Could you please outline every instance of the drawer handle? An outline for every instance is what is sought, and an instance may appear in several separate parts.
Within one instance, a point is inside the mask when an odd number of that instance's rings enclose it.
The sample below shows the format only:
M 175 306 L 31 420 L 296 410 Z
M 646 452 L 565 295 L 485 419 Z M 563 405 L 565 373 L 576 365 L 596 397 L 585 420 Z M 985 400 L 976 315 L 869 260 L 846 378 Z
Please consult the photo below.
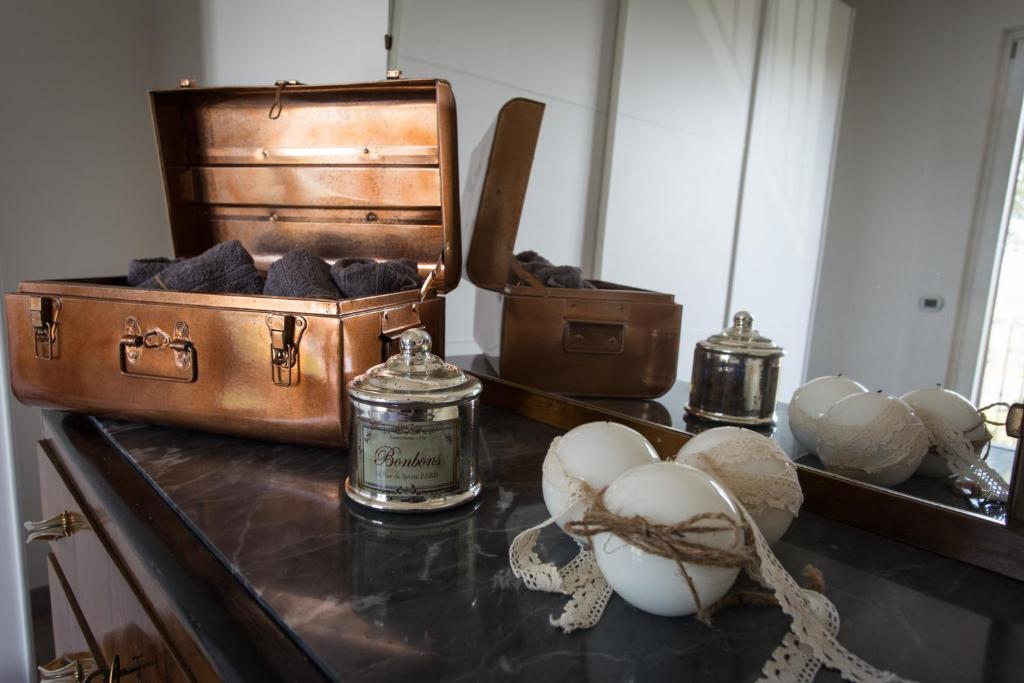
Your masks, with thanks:
M 75 512 L 65 510 L 55 516 L 39 522 L 26 522 L 24 526 L 26 531 L 26 543 L 39 540 L 44 541 L 52 541 L 67 537 L 78 531 L 88 529 L 89 525 L 83 516 Z
M 84 683 L 96 677 L 101 672 L 93 658 L 84 654 L 72 654 L 59 657 L 46 664 L 37 668 L 40 681 L 67 683 Z

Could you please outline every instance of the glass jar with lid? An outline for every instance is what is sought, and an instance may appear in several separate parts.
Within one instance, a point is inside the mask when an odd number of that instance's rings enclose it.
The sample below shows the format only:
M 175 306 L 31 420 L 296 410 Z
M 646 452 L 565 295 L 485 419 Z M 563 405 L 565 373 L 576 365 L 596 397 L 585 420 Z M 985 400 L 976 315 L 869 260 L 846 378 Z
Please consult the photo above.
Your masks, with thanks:
M 416 512 L 445 509 L 473 500 L 481 490 L 477 472 L 477 417 L 481 383 L 431 352 L 431 338 L 425 330 L 417 328 L 405 331 L 399 339 L 400 352 L 352 380 L 347 387 L 352 413 L 349 446 L 349 475 L 345 483 L 345 493 L 353 501 L 376 509 L 399 512 Z
M 776 394 L 782 357 L 786 352 L 770 339 L 761 335 L 753 326 L 753 318 L 746 310 L 735 314 L 732 326 L 720 333 L 698 342 L 695 349 L 689 400 L 686 411 L 697 418 L 714 422 L 750 426 L 769 426 L 775 423 Z

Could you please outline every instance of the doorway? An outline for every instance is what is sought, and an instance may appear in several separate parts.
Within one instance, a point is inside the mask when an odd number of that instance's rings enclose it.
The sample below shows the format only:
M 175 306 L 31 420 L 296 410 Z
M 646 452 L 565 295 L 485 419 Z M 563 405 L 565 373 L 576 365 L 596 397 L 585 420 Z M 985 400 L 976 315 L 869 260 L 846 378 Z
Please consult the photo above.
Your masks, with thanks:
M 1009 189 L 1005 204 L 1005 222 L 1001 253 L 997 267 L 994 302 L 986 336 L 987 342 L 980 373 L 979 404 L 988 405 L 1000 402 L 1016 402 L 1024 400 L 1024 166 L 1021 162 L 1021 149 L 1024 145 L 1023 126 L 1018 126 L 1017 142 L 1011 176 L 1014 180 Z M 1013 447 L 1014 441 L 1000 428 L 994 436 L 994 445 Z M 1005 408 L 996 408 L 991 416 L 1001 422 L 1005 416 Z

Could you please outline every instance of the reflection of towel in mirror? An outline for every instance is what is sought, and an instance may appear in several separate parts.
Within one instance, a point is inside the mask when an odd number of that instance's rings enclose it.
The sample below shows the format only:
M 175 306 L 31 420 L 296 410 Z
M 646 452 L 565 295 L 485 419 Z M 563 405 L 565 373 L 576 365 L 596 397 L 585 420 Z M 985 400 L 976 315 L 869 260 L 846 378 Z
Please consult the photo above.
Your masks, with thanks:
M 422 280 L 418 274 L 416 262 L 407 259 L 379 262 L 370 259 L 356 258 L 338 260 L 331 268 L 331 274 L 342 296 L 346 298 L 369 296 L 416 289 L 420 286 Z
M 270 266 L 263 294 L 270 296 L 305 298 L 338 299 L 340 294 L 332 279 L 330 267 L 326 262 L 309 251 L 302 249 L 297 249 L 289 252 Z
M 516 259 L 520 262 L 524 269 L 534 276 L 546 287 L 581 289 L 586 288 L 590 289 L 595 288 L 593 284 L 583 278 L 581 268 L 566 265 L 556 266 L 546 259 L 533 251 L 525 251 L 516 255 Z M 515 284 L 528 284 L 517 278 L 513 272 L 512 278 Z
M 168 265 L 155 275 L 141 284 L 140 288 L 187 292 L 205 292 L 247 294 L 262 294 L 264 285 L 263 279 L 255 267 L 252 257 L 237 239 L 217 244 L 198 256 L 177 261 Z
M 159 257 L 158 258 L 138 259 L 132 260 L 129 265 L 127 277 L 128 286 L 137 287 L 161 272 L 173 263 L 181 259 L 171 259 Z

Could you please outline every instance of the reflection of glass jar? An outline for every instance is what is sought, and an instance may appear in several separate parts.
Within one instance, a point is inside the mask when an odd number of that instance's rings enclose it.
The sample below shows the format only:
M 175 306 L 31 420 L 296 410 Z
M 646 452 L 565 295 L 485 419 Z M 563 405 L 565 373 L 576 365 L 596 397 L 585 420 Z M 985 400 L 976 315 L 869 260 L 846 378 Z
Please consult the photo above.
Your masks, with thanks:
M 483 633 L 497 622 L 487 611 L 492 579 L 489 571 L 480 571 L 496 556 L 481 554 L 477 500 L 458 508 L 429 515 L 403 515 L 376 511 L 348 501 L 342 514 L 348 563 L 339 566 L 344 588 L 338 598 L 353 614 L 345 624 L 345 641 L 354 643 L 352 668 L 337 670 L 339 680 L 359 679 L 372 670 L 374 679 L 416 681 L 443 677 L 441 672 L 474 668 L 472 656 L 466 652 L 467 635 Z M 445 618 L 457 614 L 459 628 L 452 628 Z M 329 643 L 336 648 L 338 635 L 334 633 Z
M 431 353 L 431 338 L 423 329 L 412 329 L 403 333 L 400 339 L 401 352 L 356 378 L 347 386 L 353 409 L 349 453 L 349 475 L 345 485 L 346 494 L 356 502 L 376 509 L 400 512 L 427 511 L 448 508 L 473 499 L 479 494 L 481 486 L 477 474 L 477 425 L 478 397 L 482 389 L 479 381 Z
M 477 546 L 477 510 L 479 502 L 438 515 L 422 516 L 397 515 L 365 509 L 357 505 L 348 505 L 347 528 L 352 547 L 351 591 L 354 602 L 359 603 L 359 596 L 381 595 L 381 567 L 389 567 L 391 572 L 386 590 L 387 597 L 372 606 L 381 608 L 367 613 L 379 618 L 407 599 L 422 598 L 438 586 L 444 586 L 447 594 L 471 595 L 476 580 Z
M 747 426 L 770 426 L 776 423 L 776 397 L 781 361 L 785 351 L 753 328 L 753 319 L 747 311 L 740 311 L 734 317 L 734 325 L 720 333 L 698 342 L 695 349 L 690 390 L 690 399 L 685 411 L 691 416 L 711 422 Z

